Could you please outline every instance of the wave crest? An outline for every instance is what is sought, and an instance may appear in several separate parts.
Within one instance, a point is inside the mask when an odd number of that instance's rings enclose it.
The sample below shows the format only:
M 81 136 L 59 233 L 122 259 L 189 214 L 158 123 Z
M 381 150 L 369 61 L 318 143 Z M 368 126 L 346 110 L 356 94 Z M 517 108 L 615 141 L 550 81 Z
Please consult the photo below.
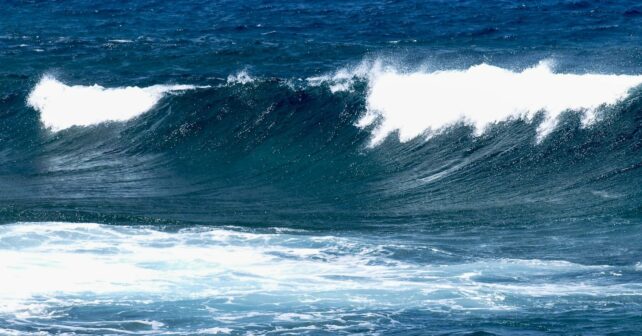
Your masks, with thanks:
M 27 99 L 27 104 L 40 112 L 40 118 L 44 126 L 54 131 L 59 131 L 74 126 L 87 126 L 109 121 L 123 121 L 128 120 L 148 111 L 162 98 L 169 93 L 191 90 L 199 87 L 191 85 L 155 85 L 147 87 L 139 87 L 133 86 L 113 88 L 108 88 L 95 84 L 91 86 L 76 85 L 72 86 L 67 85 L 50 76 L 44 76 L 30 93 Z
M 362 128 L 379 122 L 373 133 L 372 146 L 380 143 L 391 133 L 398 131 L 400 141 L 407 141 L 424 134 L 435 133 L 446 127 L 461 122 L 474 126 L 477 133 L 481 134 L 490 124 L 515 118 L 530 120 L 540 111 L 545 111 L 544 119 L 538 128 L 538 141 L 555 129 L 559 115 L 568 110 L 584 112 L 584 123 L 588 124 L 595 120 L 595 112 L 602 106 L 614 104 L 626 96 L 630 90 L 642 82 L 641 75 L 570 74 L 554 73 L 548 63 L 542 62 L 537 66 L 517 72 L 486 64 L 477 65 L 465 70 L 402 73 L 393 69 L 375 70 L 369 76 L 369 91 L 367 95 L 367 112 L 356 124 Z

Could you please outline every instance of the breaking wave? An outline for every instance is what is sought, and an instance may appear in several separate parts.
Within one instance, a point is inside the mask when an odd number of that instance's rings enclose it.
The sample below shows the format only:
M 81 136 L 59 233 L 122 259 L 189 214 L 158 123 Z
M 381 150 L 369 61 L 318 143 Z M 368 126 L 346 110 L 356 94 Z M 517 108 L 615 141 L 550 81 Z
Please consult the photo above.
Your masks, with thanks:
M 561 312 L 601 313 L 602 307 L 616 307 L 612 316 L 634 310 L 640 299 L 640 250 L 630 243 L 641 239 L 635 223 L 640 214 L 641 156 L 641 75 L 561 74 L 545 63 L 519 71 L 483 64 L 460 70 L 410 70 L 366 62 L 327 75 L 305 78 L 263 77 L 245 70 L 221 77 L 187 77 L 188 85 L 142 85 L 125 81 L 111 87 L 75 85 L 45 75 L 32 87 L 23 86 L 0 98 L 0 222 L 0 263 L 0 333 L 155 334 L 187 333 L 222 334 L 273 332 L 335 334 L 384 332 L 416 327 L 415 316 L 441 316 L 446 323 L 463 316 L 489 316 L 500 321 L 514 317 Z M 80 313 L 102 318 L 88 323 Z M 152 83 L 172 82 L 166 78 L 149 78 Z
M 372 132 L 371 145 L 379 144 L 392 133 L 397 133 L 402 143 L 423 135 L 430 137 L 457 123 L 471 125 L 479 136 L 490 126 L 505 121 L 522 119 L 532 122 L 540 112 L 544 117 L 538 121 L 537 139 L 541 140 L 555 129 L 563 112 L 574 111 L 582 114 L 582 122 L 585 127 L 596 121 L 599 109 L 617 104 L 642 82 L 642 75 L 574 74 L 553 72 L 550 63 L 542 61 L 539 65 L 520 71 L 514 71 L 486 64 L 475 65 L 465 70 L 415 71 L 402 71 L 382 66 L 380 62 L 363 63 L 352 69 L 342 69 L 334 74 L 307 78 L 306 83 L 313 88 L 327 83 L 332 94 L 353 90 L 356 81 L 365 80 L 364 98 L 366 102 L 366 110 L 355 124 L 362 129 L 376 124 Z M 50 76 L 44 76 L 33 89 L 27 99 L 28 105 L 39 111 L 44 126 L 56 131 L 75 126 L 87 126 L 109 121 L 126 121 L 150 110 L 166 95 L 211 86 L 179 85 L 156 85 L 148 87 L 135 87 L 106 88 L 96 84 L 92 86 L 67 85 Z M 227 77 L 226 85 L 248 84 L 257 81 L 244 70 Z M 296 86 L 290 84 L 285 86 L 297 90 Z
M 356 124 L 363 128 L 378 122 L 373 132 L 372 145 L 378 144 L 393 132 L 397 132 L 401 141 L 407 141 L 422 135 L 430 136 L 458 123 L 471 124 L 479 135 L 491 125 L 515 119 L 533 120 L 538 111 L 544 115 L 537 129 L 539 141 L 553 131 L 562 113 L 571 111 L 583 113 L 583 124 L 588 125 L 595 121 L 597 109 L 618 103 L 629 94 L 630 90 L 642 83 L 642 75 L 576 74 L 552 72 L 551 62 L 542 61 L 536 66 L 520 71 L 514 71 L 486 64 L 476 65 L 464 70 L 416 71 L 400 71 L 391 67 L 384 67 L 378 62 L 369 65 L 365 63 L 352 70 L 341 70 L 330 76 L 315 77 L 308 80 L 313 84 L 328 82 L 330 90 L 334 92 L 350 90 L 355 78 L 364 78 L 368 80 L 367 100 L 367 111 Z

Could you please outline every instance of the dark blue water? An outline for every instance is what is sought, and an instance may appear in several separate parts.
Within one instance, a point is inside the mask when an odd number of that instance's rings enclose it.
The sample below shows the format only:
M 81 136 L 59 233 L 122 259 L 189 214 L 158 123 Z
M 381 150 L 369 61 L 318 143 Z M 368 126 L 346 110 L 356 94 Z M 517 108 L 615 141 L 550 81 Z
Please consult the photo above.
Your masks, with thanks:
M 293 335 L 379 334 L 392 335 L 634 335 L 642 330 L 642 25 L 642 6 L 630 1 L 544 1 L 536 2 L 428 1 L 273 2 L 255 1 L 19 1 L 7 0 L 0 4 L 0 224 L 0 334 Z

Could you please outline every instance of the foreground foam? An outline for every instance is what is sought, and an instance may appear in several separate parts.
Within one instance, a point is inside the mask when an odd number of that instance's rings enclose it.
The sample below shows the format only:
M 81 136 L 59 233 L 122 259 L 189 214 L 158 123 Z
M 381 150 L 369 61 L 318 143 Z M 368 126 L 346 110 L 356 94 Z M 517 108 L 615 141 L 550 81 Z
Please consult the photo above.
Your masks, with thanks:
M 625 278 L 635 271 L 635 265 L 625 268 L 603 265 L 587 266 L 560 260 L 486 259 L 467 259 L 448 264 L 433 264 L 393 259 L 395 249 L 408 250 L 404 241 L 386 240 L 364 234 L 357 236 L 320 236 L 306 231 L 286 232 L 274 229 L 250 231 L 233 228 L 194 227 L 173 232 L 160 231 L 156 228 L 64 223 L 18 223 L 0 226 L 0 333 L 21 335 L 33 330 L 54 334 L 161 334 L 195 333 L 176 326 L 177 320 L 186 315 L 198 334 L 245 334 L 249 325 L 263 331 L 282 330 L 297 334 L 310 330 L 331 334 L 360 330 L 372 331 L 390 324 L 397 314 L 403 317 L 404 311 L 428 310 L 433 313 L 472 313 L 479 310 L 496 314 L 514 314 L 525 308 L 550 310 L 551 305 L 573 305 L 573 309 L 611 301 L 626 296 L 638 300 L 642 283 L 613 281 L 611 273 L 617 270 Z M 83 321 L 82 316 L 90 316 L 92 321 Z
M 192 85 L 156 85 L 148 87 L 131 87 L 106 88 L 96 84 L 92 86 L 83 86 L 79 85 L 69 86 L 50 76 L 44 76 L 37 84 L 27 98 L 27 104 L 40 112 L 40 118 L 45 127 L 58 131 L 74 126 L 87 126 L 109 121 L 126 121 L 148 111 L 162 98 L 167 94 L 198 88 Z
M 402 73 L 392 69 L 374 68 L 368 76 L 369 88 L 367 99 L 367 112 L 359 121 L 357 125 L 362 128 L 377 123 L 371 144 L 376 145 L 393 132 L 397 131 L 402 142 L 424 134 L 430 136 L 454 124 L 461 122 L 474 126 L 477 134 L 481 134 L 491 124 L 516 118 L 531 120 L 537 112 L 544 111 L 544 121 L 538 126 L 538 140 L 542 139 L 555 128 L 559 115 L 568 110 L 584 112 L 583 124 L 589 124 L 595 120 L 596 112 L 601 106 L 614 104 L 626 96 L 630 90 L 642 82 L 642 76 L 589 74 L 566 74 L 554 73 L 546 62 L 542 62 L 537 66 L 517 72 L 485 64 L 474 66 L 466 70 Z
M 447 265 L 414 264 L 391 259 L 379 252 L 395 246 L 382 246 L 359 237 L 309 236 L 303 234 L 255 233 L 226 229 L 194 228 L 172 233 L 141 227 L 115 227 L 93 224 L 50 223 L 28 224 L 0 225 L 0 272 L 5 280 L 0 290 L 0 318 L 10 316 L 22 319 L 57 319 L 60 307 L 88 304 L 151 302 L 203 299 L 218 300 L 222 303 L 216 309 L 227 309 L 231 303 L 251 307 L 261 303 L 269 315 L 271 307 L 283 318 L 278 311 L 282 305 L 315 303 L 316 307 L 327 304 L 347 310 L 362 307 L 405 307 L 466 310 L 473 309 L 505 310 L 514 308 L 505 301 L 506 297 L 588 295 L 639 295 L 639 284 L 605 284 L 587 281 L 576 283 L 571 280 L 582 274 L 595 278 L 609 270 L 610 266 L 586 266 L 563 261 L 493 259 Z M 561 282 L 565 274 L 573 276 Z M 503 280 L 498 282 L 490 281 L 496 277 Z M 267 303 L 264 298 L 267 294 L 271 299 Z

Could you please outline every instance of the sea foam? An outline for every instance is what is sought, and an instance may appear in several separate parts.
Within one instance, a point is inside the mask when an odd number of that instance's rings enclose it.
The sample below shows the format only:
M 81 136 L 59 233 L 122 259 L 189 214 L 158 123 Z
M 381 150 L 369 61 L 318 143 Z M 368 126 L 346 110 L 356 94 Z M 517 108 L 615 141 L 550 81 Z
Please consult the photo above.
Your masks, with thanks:
M 40 118 L 44 126 L 54 131 L 59 131 L 74 126 L 87 126 L 109 121 L 125 121 L 148 111 L 162 98 L 169 93 L 174 93 L 194 89 L 199 87 L 191 85 L 155 85 L 147 87 L 139 87 L 133 86 L 113 88 L 106 88 L 97 84 L 90 86 L 75 85 L 71 86 L 65 84 L 50 76 L 44 76 L 37 84 L 27 98 L 27 104 L 40 112 Z
M 365 304 L 377 307 L 419 307 L 439 310 L 446 306 L 459 310 L 479 309 L 500 310 L 513 309 L 515 304 L 528 304 L 528 301 L 505 302 L 504 297 L 528 297 L 590 295 L 606 296 L 619 295 L 639 295 L 639 283 L 622 284 L 604 283 L 601 275 L 616 268 L 606 265 L 583 265 L 561 260 L 480 259 L 476 261 L 448 264 L 430 264 L 399 261 L 382 255 L 378 251 L 399 248 L 398 242 L 391 241 L 384 244 L 368 237 L 319 236 L 302 233 L 297 234 L 246 232 L 231 228 L 194 227 L 173 232 L 160 231 L 151 227 L 49 222 L 45 223 L 14 223 L 0 226 L 0 271 L 3 281 L 0 291 L 0 317 L 47 318 L 61 306 L 107 302 L 111 305 L 141 300 L 152 302 L 210 299 L 221 309 L 227 307 L 226 301 L 269 309 L 268 305 L 285 307 L 289 304 L 331 302 L 334 307 L 361 307 Z M 282 320 L 304 319 L 299 311 L 286 311 L 289 315 L 280 315 Z M 522 279 L 518 282 L 490 282 L 483 277 L 493 277 Z M 579 273 L 586 279 L 598 277 L 596 281 L 576 282 Z M 264 301 L 264 295 L 270 295 L 271 304 Z
M 486 64 L 475 65 L 465 70 L 453 70 L 429 72 L 422 71 L 406 73 L 391 69 L 374 68 L 368 75 L 367 111 L 356 125 L 363 128 L 375 124 L 371 145 L 377 145 L 393 132 L 397 132 L 402 142 L 424 135 L 430 137 L 447 127 L 461 122 L 473 126 L 477 134 L 481 134 L 490 125 L 502 121 L 520 118 L 531 121 L 538 112 L 544 112 L 544 119 L 538 126 L 538 141 L 550 133 L 556 126 L 559 116 L 567 110 L 583 112 L 583 124 L 587 125 L 593 122 L 600 107 L 613 104 L 626 97 L 629 91 L 642 82 L 642 76 L 635 75 L 585 74 L 572 74 L 554 73 L 547 62 L 541 62 L 537 66 L 518 72 Z
M 243 70 L 233 75 L 232 74 L 228 75 L 227 80 L 227 84 L 246 84 L 254 82 L 256 80 L 246 71 L 248 70 Z

